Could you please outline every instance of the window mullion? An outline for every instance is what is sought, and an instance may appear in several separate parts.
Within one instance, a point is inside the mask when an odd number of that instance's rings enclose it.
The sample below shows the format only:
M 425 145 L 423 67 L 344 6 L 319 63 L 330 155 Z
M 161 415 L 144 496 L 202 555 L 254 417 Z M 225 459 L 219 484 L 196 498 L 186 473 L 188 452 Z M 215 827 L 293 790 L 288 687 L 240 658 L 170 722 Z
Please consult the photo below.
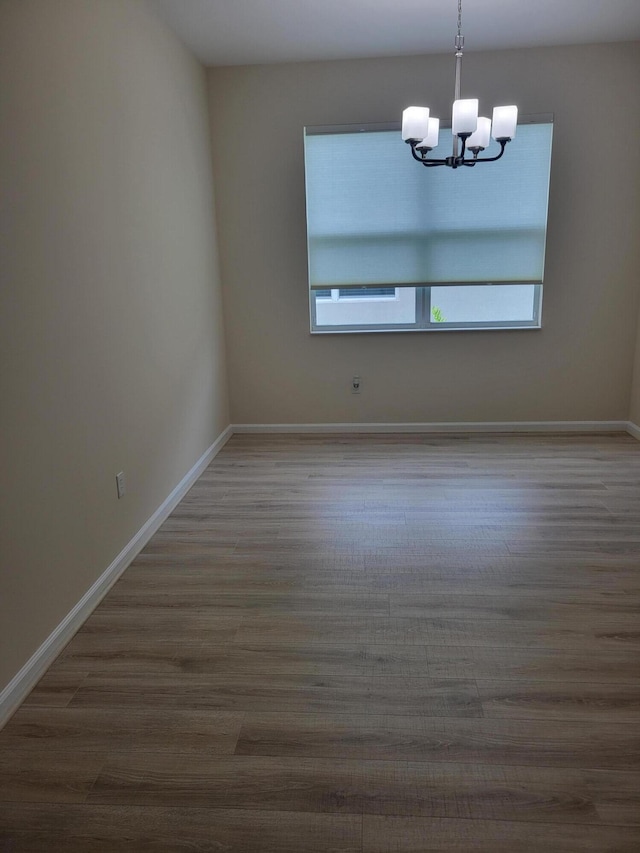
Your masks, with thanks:
M 431 318 L 431 287 L 427 286 L 422 288 L 423 294 L 423 308 L 422 327 L 426 329 L 432 325 Z

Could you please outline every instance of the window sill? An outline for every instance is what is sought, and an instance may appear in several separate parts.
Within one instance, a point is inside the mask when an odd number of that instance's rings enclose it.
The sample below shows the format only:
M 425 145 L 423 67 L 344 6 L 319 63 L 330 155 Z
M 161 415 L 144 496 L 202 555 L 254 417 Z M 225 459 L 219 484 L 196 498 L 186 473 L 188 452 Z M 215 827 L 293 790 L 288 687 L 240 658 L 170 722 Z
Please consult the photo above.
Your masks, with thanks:
M 400 333 L 418 333 L 472 332 L 506 332 L 537 331 L 541 330 L 542 326 L 528 324 L 519 326 L 511 324 L 509 325 L 479 326 L 467 325 L 447 326 L 443 328 L 335 328 L 310 329 L 310 335 L 357 334 L 377 334 Z

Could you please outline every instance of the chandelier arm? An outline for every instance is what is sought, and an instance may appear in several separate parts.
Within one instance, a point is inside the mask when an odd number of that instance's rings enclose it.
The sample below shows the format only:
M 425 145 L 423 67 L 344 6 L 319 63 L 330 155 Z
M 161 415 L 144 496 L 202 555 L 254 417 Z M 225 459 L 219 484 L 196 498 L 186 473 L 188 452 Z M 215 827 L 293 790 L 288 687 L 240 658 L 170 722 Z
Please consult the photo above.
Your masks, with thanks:
M 461 133 L 462 147 L 461 153 L 456 157 L 452 157 L 444 159 L 430 159 L 422 154 L 418 154 L 416 150 L 417 144 L 416 140 L 406 140 L 410 146 L 412 157 L 419 163 L 426 167 L 443 166 L 449 166 L 455 168 L 462 166 L 473 167 L 477 163 L 490 162 L 494 162 L 498 160 L 503 156 L 506 146 L 510 139 L 503 139 L 495 140 L 500 144 L 501 149 L 499 154 L 493 157 L 478 158 L 478 150 L 473 150 L 473 158 L 465 158 L 465 154 L 467 150 L 466 143 L 468 134 L 462 135 Z
M 424 158 L 416 153 L 416 144 L 417 144 L 414 140 L 410 139 L 406 141 L 410 146 L 412 157 L 419 162 L 423 162 Z
M 446 165 L 447 161 L 443 159 L 442 160 L 436 159 L 429 159 L 416 153 L 416 143 L 412 140 L 406 140 L 410 145 L 413 158 L 418 162 L 425 166 L 440 165 Z
M 476 157 L 473 162 L 494 162 L 498 160 L 503 156 L 505 150 L 506 144 L 511 140 L 507 139 L 501 139 L 497 140 L 501 146 L 501 150 L 499 154 L 493 157 L 486 157 L 484 158 Z M 469 164 L 472 165 L 472 163 Z

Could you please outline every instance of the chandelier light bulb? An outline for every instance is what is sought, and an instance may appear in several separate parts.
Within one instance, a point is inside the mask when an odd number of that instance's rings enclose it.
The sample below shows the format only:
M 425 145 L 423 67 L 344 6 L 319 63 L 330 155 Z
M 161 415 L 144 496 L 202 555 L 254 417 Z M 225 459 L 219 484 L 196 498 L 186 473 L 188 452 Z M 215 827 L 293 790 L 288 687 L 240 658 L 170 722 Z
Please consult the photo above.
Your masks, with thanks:
M 477 128 L 467 140 L 467 148 L 473 151 L 478 150 L 484 150 L 490 144 L 492 121 L 486 117 L 478 117 L 477 124 Z
M 454 136 L 458 136 L 462 134 L 471 134 L 476 131 L 477 125 L 479 104 L 478 99 L 464 99 L 462 100 L 456 100 L 453 105 L 452 116 L 452 132 Z
M 515 138 L 518 110 L 516 105 L 495 107 L 493 111 L 492 134 L 493 138 L 497 140 L 504 139 L 511 139 Z
M 437 147 L 439 139 L 439 128 L 440 122 L 439 118 L 430 117 L 428 123 L 428 131 L 426 137 L 415 146 L 419 149 L 425 149 L 430 150 Z
M 403 111 L 402 128 L 402 140 L 407 141 L 412 140 L 417 141 L 421 140 L 428 135 L 429 119 L 429 108 L 412 106 L 407 108 Z

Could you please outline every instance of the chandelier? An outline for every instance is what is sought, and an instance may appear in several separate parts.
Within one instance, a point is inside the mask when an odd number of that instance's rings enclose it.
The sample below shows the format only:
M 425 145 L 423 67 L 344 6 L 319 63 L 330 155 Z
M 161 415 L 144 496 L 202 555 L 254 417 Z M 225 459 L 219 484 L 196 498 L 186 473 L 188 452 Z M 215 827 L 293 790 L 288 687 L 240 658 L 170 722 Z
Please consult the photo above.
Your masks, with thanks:
M 402 122 L 402 139 L 410 145 L 413 158 L 425 166 L 448 166 L 455 169 L 461 166 L 474 166 L 478 163 L 494 162 L 503 156 L 506 145 L 515 136 L 518 110 L 516 105 L 494 107 L 492 120 L 478 115 L 478 99 L 460 99 L 461 71 L 464 43 L 464 37 L 461 33 L 462 0 L 458 0 L 457 35 L 455 39 L 455 85 L 452 115 L 453 154 L 443 159 L 429 158 L 427 153 L 438 145 L 440 119 L 430 116 L 430 108 L 411 106 L 404 110 Z M 500 146 L 500 152 L 494 157 L 478 157 L 479 153 L 489 146 L 491 136 Z M 472 156 L 464 156 L 470 151 Z

